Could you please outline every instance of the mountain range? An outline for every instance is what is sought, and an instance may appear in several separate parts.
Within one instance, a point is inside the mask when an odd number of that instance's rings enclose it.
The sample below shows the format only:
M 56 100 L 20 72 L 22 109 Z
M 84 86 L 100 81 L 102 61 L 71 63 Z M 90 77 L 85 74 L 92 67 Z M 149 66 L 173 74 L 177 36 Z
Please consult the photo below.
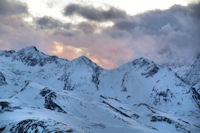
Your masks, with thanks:
M 200 133 L 200 55 L 186 73 L 181 76 L 166 66 L 160 65 L 148 59 L 140 58 L 134 60 L 117 68 L 108 70 L 102 68 L 86 57 L 82 56 L 71 61 L 53 56 L 46 55 L 35 47 L 31 46 L 17 51 L 0 51 L 0 132 L 5 133 L 9 132 L 14 133 L 44 133 L 48 132 L 67 133 L 135 133 Z

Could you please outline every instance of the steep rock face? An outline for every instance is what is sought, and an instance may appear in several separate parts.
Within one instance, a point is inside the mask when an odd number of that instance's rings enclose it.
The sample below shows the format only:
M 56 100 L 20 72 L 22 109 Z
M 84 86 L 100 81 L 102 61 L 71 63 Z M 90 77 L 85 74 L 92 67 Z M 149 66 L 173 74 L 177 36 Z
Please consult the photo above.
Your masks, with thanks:
M 6 79 L 3 74 L 4 73 L 0 72 L 0 86 L 5 85 L 7 84 Z
M 199 82 L 192 87 L 195 88 L 196 92 L 200 95 L 200 82 Z
M 198 82 L 200 81 L 200 53 L 197 57 L 197 58 L 193 64 L 192 65 L 189 71 L 185 76 L 185 78 L 186 82 L 192 85 L 194 85 Z
M 197 104 L 200 110 L 200 82 L 199 82 L 197 83 L 193 86 L 191 88 L 193 95 L 192 95 L 194 100 Z

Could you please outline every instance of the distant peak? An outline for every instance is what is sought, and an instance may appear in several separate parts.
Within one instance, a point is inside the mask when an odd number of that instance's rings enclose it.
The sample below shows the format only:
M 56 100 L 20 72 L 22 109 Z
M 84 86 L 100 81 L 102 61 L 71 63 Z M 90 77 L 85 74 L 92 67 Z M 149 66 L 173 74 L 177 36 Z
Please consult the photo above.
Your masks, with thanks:
M 84 56 L 81 56 L 76 59 L 80 60 L 84 60 L 91 61 L 88 57 Z
M 72 61 L 76 61 L 83 62 L 81 61 L 86 62 L 92 62 L 90 59 L 85 56 L 81 56 L 77 58 Z
M 91 67 L 99 67 L 99 66 L 87 57 L 85 56 L 81 56 L 77 58 L 71 61 L 75 63 L 85 64 Z

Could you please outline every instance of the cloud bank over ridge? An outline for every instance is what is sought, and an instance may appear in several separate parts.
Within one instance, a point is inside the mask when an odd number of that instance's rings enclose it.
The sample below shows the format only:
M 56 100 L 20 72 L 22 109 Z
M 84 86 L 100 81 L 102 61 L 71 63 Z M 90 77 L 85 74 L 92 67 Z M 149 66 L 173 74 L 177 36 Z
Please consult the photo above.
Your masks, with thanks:
M 0 49 L 19 49 L 31 45 L 36 45 L 41 50 L 49 54 L 55 54 L 63 58 L 72 59 L 82 55 L 87 56 L 100 65 L 106 68 L 112 68 L 139 57 L 146 57 L 155 61 L 161 64 L 166 63 L 191 63 L 194 58 L 200 53 L 200 3 L 198 2 L 192 3 L 187 6 L 175 5 L 166 10 L 154 10 L 133 16 L 129 15 L 123 10 L 112 7 L 107 8 L 109 9 L 97 8 L 88 5 L 68 4 L 63 10 L 63 17 L 71 18 L 76 17 L 80 17 L 84 20 L 79 23 L 67 23 L 48 16 L 38 17 L 33 17 L 29 13 L 27 5 L 18 1 L 14 1 L 0 0 L 0 12 L 1 19 L 0 20 Z M 30 22 L 24 21 L 28 17 L 32 17 L 32 21 Z

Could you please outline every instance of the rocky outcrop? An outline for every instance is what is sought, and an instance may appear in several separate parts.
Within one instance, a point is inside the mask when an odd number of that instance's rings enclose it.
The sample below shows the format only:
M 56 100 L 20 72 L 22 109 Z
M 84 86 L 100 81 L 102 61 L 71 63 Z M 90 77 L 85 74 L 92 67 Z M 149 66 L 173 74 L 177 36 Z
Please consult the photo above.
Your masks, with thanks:
M 13 106 L 15 107 L 11 106 L 11 104 L 9 102 L 5 101 L 0 101 L 0 113 L 7 112 L 11 112 L 17 109 L 22 109 L 18 106 Z
M 23 120 L 12 126 L 9 131 L 11 133 L 48 133 L 52 132 L 57 133 L 72 133 L 73 131 L 73 129 L 71 128 L 67 128 L 67 125 L 66 124 L 53 121 L 46 121 L 31 119 L 25 119 L 27 120 Z M 63 128 L 64 129 L 60 129 L 57 127 L 62 126 Z M 65 126 L 65 130 L 64 128 Z
M 200 83 L 199 81 L 196 85 L 191 87 L 191 88 L 193 95 L 192 96 L 194 100 L 199 108 L 200 110 Z
M 55 92 L 53 92 L 47 88 L 44 88 L 40 93 L 41 96 L 45 98 L 45 104 L 44 105 L 46 109 L 48 109 L 64 113 L 68 113 L 62 109 L 59 105 L 54 102 L 54 100 L 55 100 L 57 96 Z
M 144 76 L 145 76 L 145 78 L 151 77 L 155 75 L 159 70 L 159 68 L 153 61 L 149 61 L 149 60 L 144 58 L 140 58 L 135 60 L 132 62 L 132 65 L 138 68 L 144 68 L 144 72 L 140 73 Z
M 160 91 L 157 89 L 153 88 L 152 90 L 151 97 L 155 100 L 153 101 L 154 105 L 158 105 L 164 102 L 171 102 L 171 100 L 175 97 L 174 94 L 170 91 L 171 90 L 167 88 L 165 91 Z
M 178 122 L 175 121 L 171 119 L 164 116 L 152 116 L 151 121 L 152 122 L 166 122 L 166 123 L 174 125 L 177 131 L 181 131 L 185 133 L 190 133 L 190 130 L 189 130 L 183 125 Z

